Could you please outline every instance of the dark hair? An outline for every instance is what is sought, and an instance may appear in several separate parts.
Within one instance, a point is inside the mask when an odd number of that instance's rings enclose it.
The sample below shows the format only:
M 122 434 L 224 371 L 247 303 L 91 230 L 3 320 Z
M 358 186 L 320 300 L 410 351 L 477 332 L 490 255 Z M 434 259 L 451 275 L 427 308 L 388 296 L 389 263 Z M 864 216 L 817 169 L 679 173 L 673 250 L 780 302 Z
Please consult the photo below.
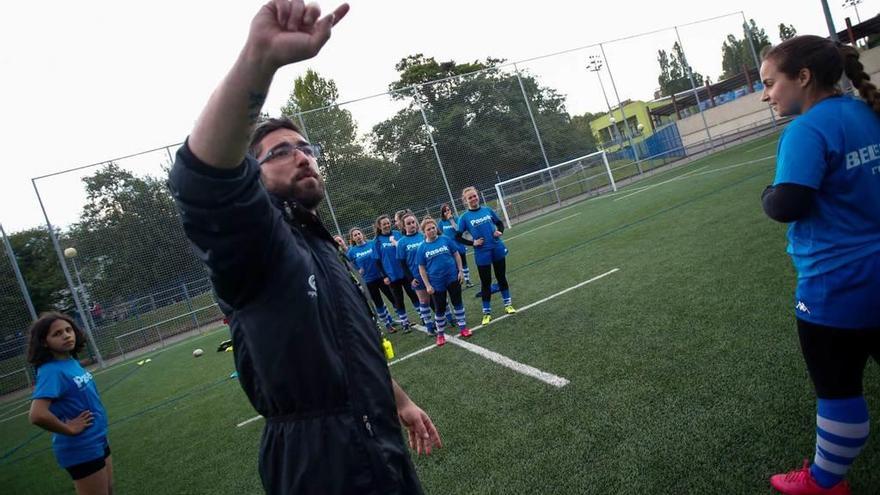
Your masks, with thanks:
M 451 207 L 448 203 L 443 203 L 440 208 L 440 216 L 441 220 L 445 220 L 445 218 L 443 212 L 447 210 L 451 213 L 453 213 L 453 211 Z
M 354 231 L 360 231 L 363 236 L 363 231 L 358 227 L 353 227 L 349 230 L 348 237 L 348 241 L 351 246 L 353 246 L 357 243 L 353 240 L 353 235 Z
M 764 52 L 763 60 L 774 60 L 780 72 L 793 79 L 797 77 L 801 69 L 809 69 L 813 80 L 820 89 L 833 91 L 844 72 L 861 96 L 872 108 L 876 113 L 880 114 L 880 96 L 875 85 L 870 82 L 870 78 L 859 60 L 859 51 L 854 47 L 837 43 L 828 39 L 813 35 L 805 35 L 792 38 Z
M 55 321 L 59 320 L 63 320 L 70 324 L 73 329 L 75 334 L 76 342 L 71 354 L 74 358 L 84 348 L 86 340 L 85 335 L 75 322 L 70 316 L 56 312 L 47 312 L 41 314 L 38 319 L 31 324 L 28 330 L 28 339 L 27 360 L 36 368 L 54 359 L 54 356 L 46 345 L 46 340 L 50 328 Z
M 390 216 L 386 214 L 382 214 L 375 220 L 374 229 L 374 237 L 376 237 L 381 234 L 381 229 L 380 224 L 383 219 L 388 219 L 390 223 L 392 221 L 391 220 Z
M 252 156 L 257 157 L 262 151 L 260 144 L 264 137 L 270 133 L 280 129 L 289 129 L 302 135 L 302 131 L 288 117 L 281 117 L 279 118 L 270 118 L 260 123 L 255 129 L 252 134 L 249 145 L 248 150 Z

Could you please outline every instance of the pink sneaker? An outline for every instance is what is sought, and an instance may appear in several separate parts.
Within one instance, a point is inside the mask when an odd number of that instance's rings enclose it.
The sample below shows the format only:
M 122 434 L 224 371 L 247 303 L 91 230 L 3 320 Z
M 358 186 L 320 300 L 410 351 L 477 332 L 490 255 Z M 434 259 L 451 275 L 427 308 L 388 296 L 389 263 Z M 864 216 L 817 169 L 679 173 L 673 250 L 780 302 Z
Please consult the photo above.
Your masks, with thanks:
M 844 480 L 830 488 L 823 488 L 815 481 L 810 472 L 809 461 L 805 459 L 802 469 L 794 470 L 784 474 L 773 475 L 770 479 L 771 486 L 784 495 L 850 495 L 851 491 L 848 482 Z
M 469 328 L 466 327 L 461 329 L 458 336 L 461 338 L 468 338 L 472 336 L 472 333 Z
M 446 344 L 445 334 L 441 333 L 440 333 L 436 335 L 436 344 L 439 348 L 440 347 Z

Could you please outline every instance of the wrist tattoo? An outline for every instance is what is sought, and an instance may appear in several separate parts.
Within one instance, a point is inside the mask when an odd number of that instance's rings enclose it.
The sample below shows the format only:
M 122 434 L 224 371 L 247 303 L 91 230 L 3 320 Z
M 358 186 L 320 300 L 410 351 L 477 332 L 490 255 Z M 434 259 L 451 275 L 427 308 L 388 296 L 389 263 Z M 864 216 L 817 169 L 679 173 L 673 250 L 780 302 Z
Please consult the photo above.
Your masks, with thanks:
M 267 96 L 265 93 L 249 92 L 248 97 L 248 117 L 250 125 L 256 124 L 260 119 L 260 112 Z

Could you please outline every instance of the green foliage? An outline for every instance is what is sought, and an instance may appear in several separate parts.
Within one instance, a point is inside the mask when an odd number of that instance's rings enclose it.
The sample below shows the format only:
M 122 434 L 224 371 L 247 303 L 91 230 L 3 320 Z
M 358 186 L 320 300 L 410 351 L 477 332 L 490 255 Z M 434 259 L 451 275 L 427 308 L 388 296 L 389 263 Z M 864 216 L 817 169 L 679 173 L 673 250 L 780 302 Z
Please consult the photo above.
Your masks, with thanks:
M 69 302 L 67 285 L 62 272 L 58 264 L 58 259 L 51 240 L 46 229 L 42 228 L 32 228 L 9 235 L 9 241 L 18 261 L 19 268 L 27 284 L 30 295 L 35 308 L 38 313 L 58 309 L 67 309 Z M 56 235 L 63 238 L 60 232 L 56 231 Z
M 671 53 L 668 53 L 664 49 L 658 50 L 658 63 L 660 67 L 660 73 L 658 80 L 662 96 L 667 96 L 691 89 L 692 89 L 690 75 L 692 71 L 695 85 L 699 86 L 704 83 L 704 79 L 703 75 L 692 70 L 691 66 L 687 62 L 683 50 L 678 42 L 674 42 Z
M 783 42 L 796 36 L 797 36 L 797 31 L 795 27 L 791 24 L 787 25 L 780 23 L 778 27 L 779 33 L 779 37 Z
M 727 39 L 722 45 L 722 74 L 719 79 L 724 80 L 742 72 L 745 68 L 755 67 L 755 61 L 752 50 L 745 35 L 745 28 L 743 39 L 739 39 L 733 34 L 728 34 Z M 754 46 L 755 54 L 759 55 L 765 47 L 770 46 L 770 41 L 764 29 L 757 26 L 754 19 L 750 19 L 747 30 Z M 782 31 L 782 25 L 780 25 L 780 34 Z

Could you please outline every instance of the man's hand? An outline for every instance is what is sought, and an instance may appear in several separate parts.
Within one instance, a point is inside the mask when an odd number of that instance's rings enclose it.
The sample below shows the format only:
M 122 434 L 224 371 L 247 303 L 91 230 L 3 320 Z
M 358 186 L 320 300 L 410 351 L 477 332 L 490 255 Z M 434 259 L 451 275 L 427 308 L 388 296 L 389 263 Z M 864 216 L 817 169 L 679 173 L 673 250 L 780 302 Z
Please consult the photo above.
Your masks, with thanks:
M 423 454 L 430 455 L 432 448 L 442 448 L 442 442 L 439 434 L 431 419 L 423 410 L 410 400 L 398 407 L 398 415 L 401 422 L 408 432 L 409 446 L 420 455 Z
M 320 50 L 330 37 L 332 27 L 344 17 L 349 9 L 348 4 L 342 4 L 329 15 L 322 17 L 320 7 L 314 3 L 304 4 L 302 0 L 273 0 L 263 6 L 251 22 L 247 45 L 267 64 L 266 68 L 273 71 L 283 66 L 314 57 Z
M 68 431 L 68 435 L 74 436 L 79 434 L 88 427 L 91 426 L 94 420 L 92 411 L 86 410 L 76 417 L 65 421 Z

